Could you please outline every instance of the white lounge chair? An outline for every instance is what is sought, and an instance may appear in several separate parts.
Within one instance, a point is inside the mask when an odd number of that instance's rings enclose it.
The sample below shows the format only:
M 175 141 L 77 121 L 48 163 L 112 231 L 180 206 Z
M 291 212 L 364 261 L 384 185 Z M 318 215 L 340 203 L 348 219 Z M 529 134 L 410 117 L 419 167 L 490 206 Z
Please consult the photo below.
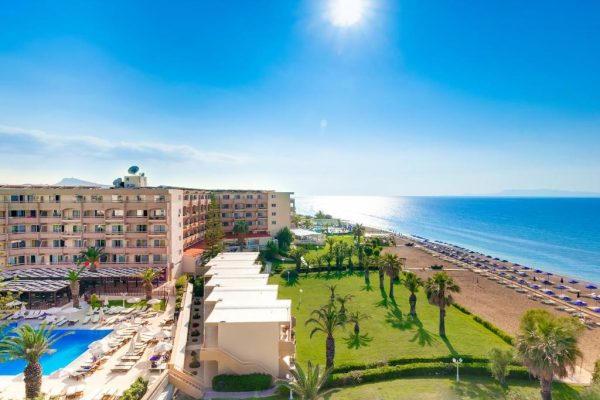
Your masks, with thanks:
M 91 322 L 94 324 L 98 323 L 99 319 L 99 315 L 95 314 L 91 317 Z
M 92 316 L 88 315 L 86 316 L 85 316 L 81 323 L 84 324 L 88 324 L 90 322 L 91 318 L 91 317 Z

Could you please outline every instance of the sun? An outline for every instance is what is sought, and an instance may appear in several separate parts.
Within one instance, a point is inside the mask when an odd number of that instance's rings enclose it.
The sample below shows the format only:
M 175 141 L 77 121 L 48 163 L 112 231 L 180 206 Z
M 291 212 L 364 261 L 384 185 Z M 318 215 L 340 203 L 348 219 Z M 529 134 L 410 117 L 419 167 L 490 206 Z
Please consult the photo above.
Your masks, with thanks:
M 330 0 L 329 14 L 329 18 L 332 24 L 339 27 L 348 27 L 354 25 L 360 21 L 363 16 L 365 9 L 365 0 Z

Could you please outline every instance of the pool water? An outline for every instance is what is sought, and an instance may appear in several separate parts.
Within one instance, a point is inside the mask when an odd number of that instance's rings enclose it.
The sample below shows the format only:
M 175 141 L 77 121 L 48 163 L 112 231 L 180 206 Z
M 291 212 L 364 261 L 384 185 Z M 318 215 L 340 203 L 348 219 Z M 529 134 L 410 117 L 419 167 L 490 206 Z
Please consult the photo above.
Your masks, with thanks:
M 99 330 L 57 329 L 52 332 L 59 335 L 65 332 L 74 332 L 62 338 L 51 347 L 57 351 L 52 354 L 43 356 L 40 360 L 43 370 L 43 375 L 48 375 L 60 368 L 64 368 L 88 349 L 89 344 L 95 341 L 103 338 L 109 334 L 112 330 Z M 0 362 L 0 375 L 16 375 L 22 373 L 27 363 L 22 360 L 13 360 L 15 361 Z

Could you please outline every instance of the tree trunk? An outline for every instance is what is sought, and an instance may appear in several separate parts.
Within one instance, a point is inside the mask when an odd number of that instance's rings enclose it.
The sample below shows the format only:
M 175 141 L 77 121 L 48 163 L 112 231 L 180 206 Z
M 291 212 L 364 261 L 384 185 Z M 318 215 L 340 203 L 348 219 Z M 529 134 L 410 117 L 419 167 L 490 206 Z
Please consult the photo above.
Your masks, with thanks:
M 24 379 L 25 385 L 26 399 L 33 399 L 37 398 L 40 394 L 42 381 L 42 368 L 38 361 L 30 362 L 26 367 L 24 371 Z
M 301 264 L 301 258 L 296 260 L 296 271 L 299 275 L 300 272 Z
M 544 400 L 551 400 L 552 398 L 551 390 L 552 386 L 552 379 L 546 379 L 540 378 L 541 390 L 541 399 Z
M 379 269 L 379 286 L 381 291 L 385 290 L 384 289 L 384 271 L 381 269 Z
M 446 314 L 445 306 L 441 305 L 440 304 L 439 319 L 439 334 L 441 337 L 445 337 L 445 312 Z
M 369 285 L 370 283 L 369 267 L 367 266 L 365 266 L 364 269 L 364 277 L 366 285 Z
M 146 299 L 147 301 L 152 299 L 153 293 L 153 287 L 152 282 L 144 282 L 146 294 Z
M 79 296 L 80 286 L 78 281 L 75 281 L 70 283 L 70 288 L 73 299 L 73 307 L 78 308 L 79 308 Z
M 415 294 L 416 293 L 411 293 L 411 295 L 409 297 L 410 310 L 410 314 L 414 317 L 416 316 L 416 306 L 417 298 Z
M 393 276 L 390 276 L 389 296 L 389 297 L 393 299 L 394 297 L 394 280 Z
M 328 336 L 326 340 L 326 368 L 332 368 L 334 365 L 335 351 L 335 340 L 332 336 Z
M 359 335 L 360 333 L 360 327 L 358 322 L 356 322 L 354 326 L 354 331 L 356 335 Z

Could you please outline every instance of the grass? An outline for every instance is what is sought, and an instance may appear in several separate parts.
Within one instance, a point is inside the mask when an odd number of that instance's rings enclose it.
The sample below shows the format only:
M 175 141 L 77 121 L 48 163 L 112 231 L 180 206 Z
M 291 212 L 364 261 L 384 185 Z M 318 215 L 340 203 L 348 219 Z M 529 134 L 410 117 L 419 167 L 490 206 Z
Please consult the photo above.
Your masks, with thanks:
M 312 245 L 310 246 L 303 246 L 307 251 L 305 257 L 314 258 L 318 256 L 323 256 L 329 252 L 329 245 L 321 246 L 316 246 Z M 279 271 L 288 268 L 295 268 L 295 263 L 288 261 L 272 260 L 273 271 Z M 349 244 L 354 244 L 354 239 L 352 235 L 336 235 L 334 236 L 329 236 L 334 238 L 338 242 L 345 242 Z M 352 258 L 355 267 L 358 263 L 358 258 L 355 254 Z M 332 261 L 332 269 L 335 269 L 335 261 Z M 344 265 L 347 265 L 348 261 L 346 258 Z
M 508 393 L 517 393 L 521 395 L 519 399 L 528 400 L 539 399 L 539 384 L 536 380 L 528 381 L 508 381 L 508 388 L 504 388 L 491 378 L 475 377 L 466 377 L 457 382 L 451 378 L 421 378 L 399 379 L 390 381 L 358 385 L 352 387 L 344 388 L 324 397 L 328 400 L 362 400 L 366 399 L 381 400 L 411 399 L 420 400 L 433 400 L 442 399 L 446 400 L 463 399 L 505 399 Z M 578 400 L 580 387 L 565 384 L 553 383 L 553 400 Z M 280 395 L 267 398 L 263 400 L 285 400 L 289 397 Z
M 144 307 L 148 304 L 147 303 L 145 299 L 144 299 L 139 302 L 140 303 L 132 304 L 128 303 L 125 299 L 125 308 L 136 307 L 140 308 Z M 161 299 L 161 303 L 156 304 L 151 306 L 153 310 L 160 311 L 164 311 L 166 308 L 166 301 Z M 111 307 L 119 306 L 123 306 L 123 301 L 121 300 L 109 300 L 108 302 L 108 306 Z
M 312 327 L 305 325 L 305 321 L 309 318 L 311 311 L 320 307 L 328 302 L 329 292 L 327 285 L 337 285 L 336 295 L 352 294 L 354 297 L 347 306 L 350 312 L 359 311 L 371 317 L 361 323 L 361 334 L 368 334 L 367 340 L 356 341 L 351 339 L 352 326 L 336 333 L 336 353 L 335 362 L 337 366 L 348 363 L 377 362 L 396 357 L 421 357 L 461 355 L 486 356 L 491 347 L 506 348 L 510 347 L 498 337 L 476 322 L 470 317 L 453 308 L 447 309 L 446 326 L 447 337 L 443 338 L 437 334 L 439 313 L 438 308 L 429 304 L 422 290 L 418 293 L 417 312 L 417 319 L 409 317 L 408 290 L 396 284 L 395 291 L 396 302 L 391 301 L 379 291 L 377 273 L 371 273 L 372 288 L 366 288 L 362 274 L 334 273 L 310 273 L 307 278 L 303 273 L 297 281 L 287 284 L 286 280 L 278 275 L 271 277 L 271 283 L 280 284 L 279 298 L 292 298 L 292 313 L 296 318 L 297 358 L 299 362 L 304 363 L 309 360 L 315 363 L 325 364 L 325 338 L 320 332 L 309 338 Z M 389 283 L 386 277 L 386 291 Z

